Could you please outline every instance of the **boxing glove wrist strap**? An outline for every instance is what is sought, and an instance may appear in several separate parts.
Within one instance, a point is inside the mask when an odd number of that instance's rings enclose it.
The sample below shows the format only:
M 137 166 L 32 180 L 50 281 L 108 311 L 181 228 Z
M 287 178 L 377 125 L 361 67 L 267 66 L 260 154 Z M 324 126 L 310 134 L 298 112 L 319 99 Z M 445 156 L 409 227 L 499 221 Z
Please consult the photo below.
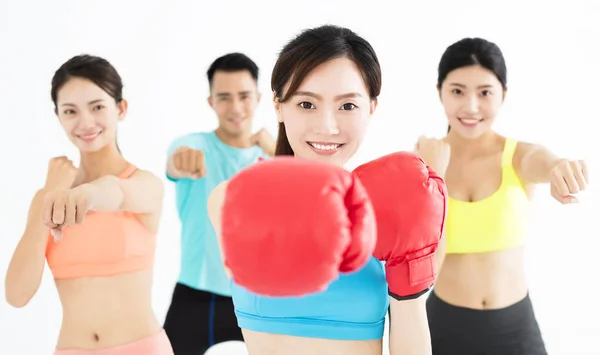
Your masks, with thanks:
M 436 253 L 429 253 L 418 257 L 415 255 L 408 255 L 400 262 L 395 261 L 399 259 L 391 259 L 386 262 L 386 277 L 389 289 L 388 293 L 392 297 L 398 300 L 414 299 L 429 291 L 435 281 L 436 275 L 435 259 Z M 422 253 L 415 253 L 418 255 Z

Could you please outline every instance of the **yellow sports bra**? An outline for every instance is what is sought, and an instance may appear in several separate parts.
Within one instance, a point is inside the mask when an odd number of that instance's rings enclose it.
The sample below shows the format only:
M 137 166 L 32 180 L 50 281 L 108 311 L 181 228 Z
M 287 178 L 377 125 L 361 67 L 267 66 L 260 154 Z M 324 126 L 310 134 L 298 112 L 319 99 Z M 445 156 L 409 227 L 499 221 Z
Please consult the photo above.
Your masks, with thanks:
M 518 141 L 506 138 L 505 144 L 502 156 L 502 180 L 499 188 L 490 196 L 480 201 L 468 202 L 454 199 L 449 196 L 448 212 L 446 225 L 447 253 L 457 254 L 462 253 L 478 253 L 496 251 L 512 248 L 523 243 L 528 235 L 529 211 L 529 200 L 526 192 L 513 166 L 512 162 Z

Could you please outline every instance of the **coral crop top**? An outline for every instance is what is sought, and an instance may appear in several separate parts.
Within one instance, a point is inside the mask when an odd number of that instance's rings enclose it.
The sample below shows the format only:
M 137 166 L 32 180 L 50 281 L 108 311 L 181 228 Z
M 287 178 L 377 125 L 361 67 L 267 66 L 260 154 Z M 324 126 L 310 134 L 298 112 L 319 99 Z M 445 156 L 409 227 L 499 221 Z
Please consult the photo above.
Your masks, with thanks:
M 47 262 L 55 279 L 65 279 L 85 277 L 94 277 L 111 276 L 151 268 L 153 264 L 156 245 L 156 235 L 148 230 L 140 221 L 134 213 L 121 211 L 115 212 L 97 212 L 93 211 L 87 213 L 82 224 L 64 227 L 61 241 L 55 243 L 53 237 L 49 232 L 46 253 Z M 117 176 L 122 179 L 128 179 L 137 169 L 133 164 Z
M 482 200 L 474 202 L 468 202 L 454 199 L 449 196 L 448 212 L 446 224 L 447 253 L 478 253 L 505 250 L 523 244 L 528 234 L 529 206 L 529 200 L 526 192 L 513 166 L 512 162 L 518 141 L 506 138 L 502 156 L 502 180 L 499 188 L 490 196 Z

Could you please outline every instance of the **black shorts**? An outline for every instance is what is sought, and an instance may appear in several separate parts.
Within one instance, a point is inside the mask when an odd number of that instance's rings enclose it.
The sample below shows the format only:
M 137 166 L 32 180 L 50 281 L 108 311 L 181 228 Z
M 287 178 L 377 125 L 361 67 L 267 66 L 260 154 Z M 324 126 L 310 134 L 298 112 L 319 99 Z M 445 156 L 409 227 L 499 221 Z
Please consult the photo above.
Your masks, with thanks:
M 439 298 L 435 293 L 431 292 L 427 302 L 427 310 L 432 341 L 433 355 L 547 355 L 545 347 L 538 324 L 535 317 L 529 295 L 515 304 L 502 309 L 490 310 L 478 310 L 450 305 Z
M 171 304 L 166 316 L 164 328 L 174 350 L 175 355 L 201 355 L 209 348 L 218 343 L 233 340 L 243 341 L 242 333 L 238 326 L 231 297 L 222 296 L 199 290 L 177 283 L 174 290 Z

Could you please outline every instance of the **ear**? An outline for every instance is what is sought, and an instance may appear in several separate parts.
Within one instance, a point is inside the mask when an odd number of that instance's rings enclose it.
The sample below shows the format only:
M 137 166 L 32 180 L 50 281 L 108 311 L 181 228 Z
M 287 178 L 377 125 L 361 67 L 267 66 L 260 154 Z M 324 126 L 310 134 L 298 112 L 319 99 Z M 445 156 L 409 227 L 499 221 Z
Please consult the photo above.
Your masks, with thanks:
M 124 119 L 126 115 L 128 108 L 128 104 L 127 100 L 123 99 L 122 99 L 117 106 L 119 111 L 118 118 L 119 121 Z
M 258 92 L 257 95 L 257 102 L 260 102 L 262 97 L 262 93 Z
M 213 101 L 212 96 L 209 95 L 207 98 L 207 102 L 210 107 L 212 108 L 213 106 Z
M 507 88 L 506 87 L 503 91 L 502 96 L 502 101 L 503 103 L 506 97 L 507 92 Z
M 281 103 L 277 97 L 276 92 L 273 92 L 273 97 L 272 99 L 273 103 L 276 113 L 278 122 L 282 123 L 283 121 L 283 116 L 281 110 Z
M 370 105 L 370 110 L 369 115 L 372 116 L 375 112 L 378 105 L 378 100 L 376 97 L 373 101 L 372 99 Z
M 58 117 L 59 117 L 58 112 L 58 110 L 56 106 L 54 109 L 54 114 Z

